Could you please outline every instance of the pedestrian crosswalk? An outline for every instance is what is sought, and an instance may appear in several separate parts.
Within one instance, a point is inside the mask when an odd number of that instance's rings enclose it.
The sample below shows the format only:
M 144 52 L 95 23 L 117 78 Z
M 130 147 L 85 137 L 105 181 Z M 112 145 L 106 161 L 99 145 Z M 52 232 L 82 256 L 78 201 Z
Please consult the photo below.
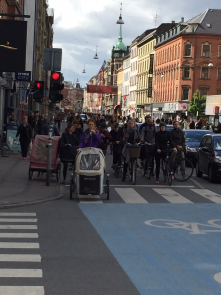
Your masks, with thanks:
M 111 187 L 110 194 L 110 199 L 108 200 L 105 199 L 105 195 L 99 196 L 78 196 L 77 200 L 81 203 L 95 203 L 99 204 L 104 203 L 120 203 L 137 204 L 160 203 L 184 204 L 199 203 L 214 203 L 221 204 L 221 195 L 209 190 L 205 189 L 195 189 L 194 186 L 176 186 L 169 188 L 166 186 L 135 186 L 131 188 L 120 186 L 115 187 Z
M 37 222 L 36 213 L 12 213 L 0 212 L 0 280 L 1 278 L 0 291 L 0 295 L 43 295 L 45 294 L 43 285 L 41 287 L 41 282 L 43 275 L 42 269 L 39 266 L 41 262 L 41 257 L 39 253 L 40 244 L 38 243 Z M 21 285 L 17 283 L 21 281 Z M 34 284 L 34 286 L 30 285 Z

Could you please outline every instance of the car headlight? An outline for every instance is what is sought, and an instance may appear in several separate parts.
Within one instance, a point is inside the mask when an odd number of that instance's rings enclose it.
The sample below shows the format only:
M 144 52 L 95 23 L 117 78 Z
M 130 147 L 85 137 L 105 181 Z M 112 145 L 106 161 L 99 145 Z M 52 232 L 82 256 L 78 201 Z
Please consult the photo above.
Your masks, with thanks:
M 189 152 L 197 152 L 196 148 L 192 147 L 186 146 L 186 150 Z
M 215 162 L 217 163 L 221 163 L 221 156 L 215 156 L 214 159 Z

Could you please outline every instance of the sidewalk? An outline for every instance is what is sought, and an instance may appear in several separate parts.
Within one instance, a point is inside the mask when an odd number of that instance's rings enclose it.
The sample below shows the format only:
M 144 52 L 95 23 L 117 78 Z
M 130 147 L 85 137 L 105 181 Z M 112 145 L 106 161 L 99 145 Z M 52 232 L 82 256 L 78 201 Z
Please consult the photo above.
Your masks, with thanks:
M 0 157 L 0 209 L 42 203 L 49 201 L 55 200 L 63 197 L 65 193 L 64 187 L 59 185 L 56 181 L 56 177 L 51 177 L 51 186 L 46 186 L 46 174 L 40 175 L 38 178 L 36 172 L 34 172 L 33 180 L 29 180 L 29 155 L 26 160 L 22 160 L 20 152 L 14 151 L 8 158 Z

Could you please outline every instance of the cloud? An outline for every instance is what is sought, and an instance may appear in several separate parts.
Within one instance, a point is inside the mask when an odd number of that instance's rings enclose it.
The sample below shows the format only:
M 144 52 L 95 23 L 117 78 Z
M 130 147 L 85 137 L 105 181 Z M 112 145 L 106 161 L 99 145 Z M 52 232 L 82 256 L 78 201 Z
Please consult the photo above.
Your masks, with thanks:
M 95 1 L 87 0 L 76 1 L 70 0 L 49 0 L 49 6 L 55 10 L 54 31 L 54 47 L 63 48 L 62 71 L 66 81 L 75 81 L 78 77 L 83 87 L 91 77 L 97 74 L 104 60 L 108 60 L 110 56 L 112 47 L 118 42 L 119 28 L 116 24 L 120 11 L 120 0 L 93 0 Z M 149 1 L 151 0 L 126 0 L 121 3 L 123 3 L 123 19 L 125 23 L 123 27 L 123 40 L 124 44 L 129 46 L 136 36 L 141 35 L 144 31 L 155 27 L 155 20 L 158 26 L 162 23 L 174 21 L 179 22 L 182 16 L 186 20 L 209 8 L 214 8 L 221 9 L 221 0 L 213 0 L 213 7 L 208 7 L 208 1 L 201 0 L 200 5 L 198 0 L 191 0 L 185 2 L 179 1 L 179 4 L 175 6 L 174 1 L 170 0 L 165 1 L 161 0 Z M 96 50 L 96 46 L 98 46 L 98 60 L 93 60 Z M 82 73 L 85 63 L 86 74 Z M 156 21 L 156 11 L 158 16 Z

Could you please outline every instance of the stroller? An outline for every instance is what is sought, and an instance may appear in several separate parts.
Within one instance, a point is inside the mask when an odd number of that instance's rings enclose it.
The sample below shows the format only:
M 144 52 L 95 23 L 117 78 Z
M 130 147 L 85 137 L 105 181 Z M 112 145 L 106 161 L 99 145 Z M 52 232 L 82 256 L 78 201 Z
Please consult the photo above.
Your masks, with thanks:
M 85 148 L 81 148 L 76 157 L 75 164 L 75 171 L 71 174 L 70 187 L 70 199 L 72 199 L 72 194 L 74 193 L 78 195 L 96 195 L 107 194 L 107 200 L 109 200 L 109 174 L 106 175 L 106 182 L 105 179 L 105 158 L 103 153 L 101 149 L 90 147 Z

